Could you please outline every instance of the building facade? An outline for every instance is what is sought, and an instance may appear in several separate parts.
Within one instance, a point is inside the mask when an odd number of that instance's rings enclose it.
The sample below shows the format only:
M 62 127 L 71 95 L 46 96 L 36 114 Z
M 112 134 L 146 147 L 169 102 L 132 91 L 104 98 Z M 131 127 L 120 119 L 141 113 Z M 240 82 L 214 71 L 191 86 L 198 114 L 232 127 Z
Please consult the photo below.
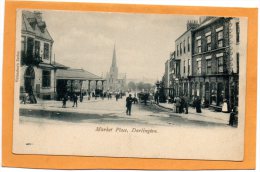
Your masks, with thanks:
M 51 65 L 52 57 L 52 52 L 53 40 L 47 29 L 46 23 L 43 21 L 42 16 L 40 12 L 22 11 L 21 47 L 20 52 L 21 56 L 20 79 L 20 91 L 21 93 L 25 92 L 40 98 L 47 99 L 51 99 L 55 97 L 55 93 L 54 72 L 54 66 Z
M 188 21 L 186 25 L 187 30 L 179 37 L 176 39 L 175 44 L 176 55 L 175 60 L 175 78 L 173 78 L 174 84 L 175 95 L 179 96 L 182 95 L 189 95 L 190 93 L 190 77 L 192 74 L 192 30 L 198 26 L 199 25 L 197 21 L 191 20 L 193 21 Z
M 231 108 L 236 104 L 233 97 L 239 95 L 233 91 L 238 89 L 230 86 L 235 84 L 232 82 L 239 81 L 236 75 L 238 67 L 238 63 L 235 63 L 239 57 L 232 57 L 234 56 L 232 51 L 235 51 L 236 45 L 240 42 L 234 43 L 230 40 L 240 33 L 231 29 L 231 21 L 237 20 L 232 18 L 216 17 L 208 17 L 203 20 L 199 27 L 196 28 L 193 32 L 193 43 L 192 60 L 193 66 L 191 82 L 191 96 L 200 96 L 206 106 L 221 107 L 225 99 L 229 104 Z M 239 23 L 234 27 L 239 27 Z
M 107 73 L 106 78 L 106 90 L 113 92 L 124 91 L 126 91 L 126 74 L 120 74 L 118 73 L 118 69 L 116 59 L 116 49 L 114 45 L 114 47 L 112 61 L 112 63 L 110 67 L 110 71 Z
M 205 107 L 209 106 L 221 109 L 223 102 L 227 100 L 229 110 L 238 105 L 239 76 L 240 40 L 240 26 L 238 18 L 210 17 L 200 17 L 199 22 L 192 21 L 188 21 L 187 25 L 187 29 L 175 42 L 175 56 L 170 56 L 169 69 L 169 77 L 170 85 L 173 89 L 172 97 L 185 95 L 188 96 L 191 102 L 198 96 L 201 98 Z

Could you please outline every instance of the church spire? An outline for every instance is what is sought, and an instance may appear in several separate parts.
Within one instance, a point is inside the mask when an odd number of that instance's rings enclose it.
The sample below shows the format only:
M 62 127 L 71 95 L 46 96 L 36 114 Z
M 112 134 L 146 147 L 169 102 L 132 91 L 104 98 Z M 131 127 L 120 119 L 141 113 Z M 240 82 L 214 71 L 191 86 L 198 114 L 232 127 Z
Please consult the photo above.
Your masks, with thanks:
M 116 53 L 115 44 L 114 44 L 113 57 L 112 62 L 112 66 L 115 67 L 117 66 L 116 61 Z

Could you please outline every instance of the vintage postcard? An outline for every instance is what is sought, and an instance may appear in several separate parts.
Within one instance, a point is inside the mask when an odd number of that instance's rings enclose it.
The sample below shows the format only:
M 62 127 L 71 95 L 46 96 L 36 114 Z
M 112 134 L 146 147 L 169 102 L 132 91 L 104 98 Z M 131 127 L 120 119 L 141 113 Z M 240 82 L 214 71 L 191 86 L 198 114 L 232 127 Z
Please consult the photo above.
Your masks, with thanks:
M 33 2 L 35 3 L 7 2 L 5 36 L 4 86 L 3 105 L 4 114 L 3 119 L 3 159 L 6 166 L 37 168 L 74 169 L 218 169 L 242 169 L 254 167 L 255 142 L 256 96 L 256 46 L 254 38 L 257 26 L 253 24 L 258 10 L 223 8 L 201 8 L 201 11 L 193 11 L 193 7 L 156 6 L 111 4 L 61 3 Z M 13 102 L 13 106 L 9 106 L 6 102 Z
M 19 154 L 75 155 L 90 156 L 121 157 L 193 159 L 243 161 L 244 152 L 244 136 L 245 96 L 247 33 L 247 18 L 212 16 L 200 16 L 157 14 L 132 14 L 122 13 L 60 11 L 29 9 L 17 9 L 15 95 L 14 132 L 13 152 Z

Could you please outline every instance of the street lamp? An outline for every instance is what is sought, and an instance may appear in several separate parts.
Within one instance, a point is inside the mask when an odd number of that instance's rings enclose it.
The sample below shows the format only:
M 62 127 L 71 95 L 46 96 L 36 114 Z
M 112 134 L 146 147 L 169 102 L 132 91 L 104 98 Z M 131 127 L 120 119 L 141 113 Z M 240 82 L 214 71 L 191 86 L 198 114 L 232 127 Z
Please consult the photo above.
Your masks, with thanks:
M 157 88 L 158 91 L 159 89 L 160 83 L 158 79 L 157 82 L 155 84 Z

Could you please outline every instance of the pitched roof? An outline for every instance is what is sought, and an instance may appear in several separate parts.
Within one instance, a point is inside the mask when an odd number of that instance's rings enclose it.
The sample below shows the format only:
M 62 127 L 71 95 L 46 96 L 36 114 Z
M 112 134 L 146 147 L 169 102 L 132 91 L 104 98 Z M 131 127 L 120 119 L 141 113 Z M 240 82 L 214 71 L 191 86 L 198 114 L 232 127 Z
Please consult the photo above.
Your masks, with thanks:
M 48 31 L 44 21 L 41 21 L 37 20 L 36 15 L 34 12 L 28 11 L 22 11 L 22 31 L 28 32 L 38 37 L 43 38 L 52 42 L 53 42 L 53 40 L 51 36 Z M 35 26 L 31 25 L 30 22 L 35 24 Z M 43 26 L 45 27 L 40 27 Z
M 56 73 L 56 79 L 60 79 L 75 80 L 102 80 L 102 78 L 96 75 L 82 69 L 58 69 Z

